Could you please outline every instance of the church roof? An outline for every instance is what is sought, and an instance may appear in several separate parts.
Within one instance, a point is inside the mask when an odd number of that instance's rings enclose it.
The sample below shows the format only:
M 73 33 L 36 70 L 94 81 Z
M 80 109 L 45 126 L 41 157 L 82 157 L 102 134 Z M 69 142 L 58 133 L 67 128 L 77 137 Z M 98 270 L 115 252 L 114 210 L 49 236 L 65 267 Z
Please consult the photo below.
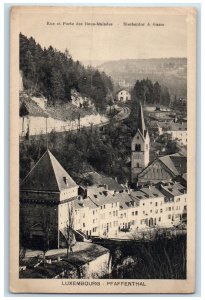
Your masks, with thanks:
M 144 138 L 146 137 L 146 134 L 147 132 L 145 124 L 144 119 L 143 111 L 141 103 L 140 102 L 140 107 L 138 117 L 138 129 L 141 133 Z
M 165 166 L 169 168 L 175 175 L 179 175 L 183 174 L 187 172 L 187 158 L 184 156 L 177 153 L 175 154 L 164 156 L 159 158 Z
M 174 153 L 176 154 L 167 155 L 156 159 L 151 162 L 150 163 L 146 168 L 139 173 L 139 181 L 140 183 L 142 179 L 143 180 L 145 174 L 149 172 L 151 176 L 149 180 L 155 180 L 159 179 L 159 175 L 160 174 L 156 173 L 155 167 L 156 163 L 160 163 L 162 167 L 163 168 L 170 174 L 170 178 L 176 177 L 177 176 L 182 175 L 187 172 L 187 157 L 182 155 L 178 153 Z
M 21 185 L 21 190 L 45 191 L 58 192 L 70 188 L 78 186 L 73 179 L 72 179 L 61 165 L 49 150 L 47 150 L 31 170 L 28 174 L 23 181 Z

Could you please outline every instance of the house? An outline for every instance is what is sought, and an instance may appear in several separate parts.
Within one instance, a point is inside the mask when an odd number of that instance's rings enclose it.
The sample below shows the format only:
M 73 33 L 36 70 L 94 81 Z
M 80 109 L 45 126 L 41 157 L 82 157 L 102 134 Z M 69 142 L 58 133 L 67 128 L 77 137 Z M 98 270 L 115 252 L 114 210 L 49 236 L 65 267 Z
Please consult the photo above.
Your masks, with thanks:
M 119 91 L 116 93 L 116 101 L 123 102 L 125 102 L 131 100 L 131 95 L 127 90 L 123 89 Z
M 187 145 L 187 123 L 185 122 L 186 123 L 180 122 L 182 123 L 177 123 L 173 122 L 166 128 L 168 129 L 162 130 L 165 132 L 171 135 L 171 139 L 173 140 L 177 140 L 181 146 Z
M 165 226 L 166 225 L 170 227 L 174 225 L 178 225 L 182 220 L 184 218 L 186 218 L 187 212 L 187 197 L 186 188 L 181 184 L 177 182 L 169 182 L 169 183 L 162 185 L 159 186 L 161 193 L 165 195 L 164 209 L 163 220 L 167 220 L 163 222 Z
M 65 170 L 56 159 L 48 148 L 43 155 L 31 170 L 22 182 L 20 186 L 20 221 L 22 222 L 21 226 L 29 235 L 29 239 L 34 243 L 40 245 L 44 237 L 49 233 L 50 245 L 54 247 L 60 247 L 60 234 L 68 224 L 68 220 L 72 217 L 73 211 L 73 203 L 78 195 L 78 186 Z
M 92 192 L 90 191 L 89 197 L 92 201 L 94 203 L 99 207 L 98 215 L 99 229 L 98 236 L 103 237 L 117 237 L 118 229 L 118 224 L 119 204 L 118 197 L 115 196 L 111 194 L 107 191 L 98 190 L 98 188 L 94 188 L 96 189 L 92 189 Z
M 98 219 L 99 213 L 99 206 L 92 201 L 89 197 L 87 197 L 83 199 L 82 196 L 78 196 L 74 201 L 74 229 L 81 232 L 87 236 L 94 236 L 99 235 L 99 217 Z
M 154 160 L 145 168 L 138 174 L 138 185 L 143 185 L 153 183 L 151 184 L 155 184 L 162 181 L 168 181 L 178 176 L 182 176 L 183 174 L 187 172 L 187 157 L 180 153 L 176 153 L 174 154 L 168 155 L 160 157 Z

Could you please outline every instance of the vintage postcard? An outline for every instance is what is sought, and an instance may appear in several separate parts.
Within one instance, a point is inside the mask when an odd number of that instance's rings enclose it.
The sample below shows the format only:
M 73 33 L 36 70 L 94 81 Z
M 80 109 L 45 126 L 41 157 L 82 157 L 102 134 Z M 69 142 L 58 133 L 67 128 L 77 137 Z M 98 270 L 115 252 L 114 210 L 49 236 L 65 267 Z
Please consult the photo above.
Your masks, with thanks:
M 45 7 L 18 6 L 11 9 L 11 19 L 10 137 L 10 290 L 15 293 L 195 293 L 195 212 L 196 78 L 196 9 L 188 7 L 85 7 L 81 6 Z

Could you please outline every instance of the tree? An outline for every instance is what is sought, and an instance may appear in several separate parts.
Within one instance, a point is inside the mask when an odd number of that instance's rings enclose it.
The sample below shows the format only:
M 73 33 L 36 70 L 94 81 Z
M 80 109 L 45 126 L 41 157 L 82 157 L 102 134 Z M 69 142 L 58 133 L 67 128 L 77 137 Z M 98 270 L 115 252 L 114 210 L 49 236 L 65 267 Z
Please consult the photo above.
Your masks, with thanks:
M 76 241 L 74 233 L 74 220 L 73 207 L 73 203 L 71 202 L 69 203 L 68 204 L 68 220 L 66 226 L 66 228 L 64 230 L 64 236 L 66 240 L 67 252 L 67 257 L 68 257 L 70 252 L 72 252 L 72 247 L 75 245 Z
M 51 74 L 51 83 L 50 90 L 52 98 L 58 100 L 58 101 L 64 99 L 65 93 L 64 84 L 62 76 L 59 70 L 53 68 Z
M 153 86 L 153 102 L 157 104 L 158 103 L 160 103 L 161 93 L 161 88 L 158 82 L 159 81 L 156 81 Z
M 48 251 L 50 246 L 51 230 L 51 216 L 49 212 L 43 209 L 41 213 L 41 223 L 40 223 L 43 233 L 43 242 L 41 246 L 42 246 L 43 256 L 43 260 L 44 266 L 45 268 L 45 255 L 47 251 Z

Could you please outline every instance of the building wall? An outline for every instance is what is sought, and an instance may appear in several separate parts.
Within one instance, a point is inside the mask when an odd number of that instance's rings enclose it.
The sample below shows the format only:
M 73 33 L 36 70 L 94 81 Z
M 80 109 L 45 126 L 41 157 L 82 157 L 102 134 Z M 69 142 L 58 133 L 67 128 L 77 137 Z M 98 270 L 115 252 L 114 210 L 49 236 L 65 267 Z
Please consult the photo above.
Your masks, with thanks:
M 187 131 L 182 131 L 178 130 L 180 131 L 165 131 L 170 134 L 171 134 L 171 136 L 172 140 L 176 140 L 175 139 L 179 140 L 179 141 L 182 146 L 185 145 L 186 147 L 187 143 Z
M 149 161 L 150 141 L 148 133 L 145 140 L 144 140 L 139 132 L 139 130 L 132 140 L 131 147 L 131 152 L 132 150 L 131 157 L 131 172 L 132 182 L 136 181 L 138 174 L 148 165 Z
M 78 195 L 78 186 L 74 187 L 71 188 L 65 189 L 62 192 L 61 190 L 60 197 L 60 201 L 62 201 L 66 199 L 70 199 L 74 197 L 77 197 Z
M 114 203 L 106 203 L 100 206 L 99 211 L 99 235 L 102 237 L 116 236 L 118 231 L 118 223 L 119 207 L 119 203 L 114 201 L 112 202 Z
M 20 117 L 19 120 L 19 135 L 24 137 L 27 133 L 29 128 L 29 133 L 30 135 L 34 135 L 45 134 L 46 132 L 46 118 L 44 117 L 40 117 L 31 116 L 27 117 Z M 52 118 L 48 117 L 50 118 L 47 118 L 47 132 L 51 132 L 52 130 L 58 132 L 62 132 L 66 131 L 77 130 L 79 125 L 78 119 L 76 119 L 72 121 L 69 120 L 65 122 L 65 121 L 60 120 Z M 107 122 L 108 120 L 106 116 L 98 114 L 94 114 L 92 115 L 88 115 L 80 119 L 80 126 L 85 127 L 90 127 L 91 123 L 95 125 Z
M 58 209 L 58 226 L 59 230 L 61 230 L 67 227 L 68 224 L 69 226 L 69 220 L 71 217 L 74 221 L 74 214 L 73 205 L 73 201 L 68 201 L 70 202 L 67 202 L 59 204 Z
M 130 93 L 125 90 L 122 90 L 118 92 L 117 95 L 117 101 L 124 102 L 131 100 L 131 96 Z
M 75 207 L 74 228 L 75 230 L 79 230 L 85 234 L 85 235 L 94 236 L 99 236 L 99 208 L 91 209 L 87 207 L 83 207 L 79 209 L 76 209 Z
M 30 234 L 30 238 L 34 238 L 33 233 L 35 234 L 35 226 L 33 229 L 33 226 L 39 224 L 43 229 L 44 224 L 47 223 L 50 229 L 50 244 L 55 247 L 58 247 L 58 205 L 54 205 L 38 204 L 34 202 L 32 203 L 21 202 L 20 205 L 20 221 L 24 223 L 22 225 Z M 44 229 L 41 233 L 45 233 Z

